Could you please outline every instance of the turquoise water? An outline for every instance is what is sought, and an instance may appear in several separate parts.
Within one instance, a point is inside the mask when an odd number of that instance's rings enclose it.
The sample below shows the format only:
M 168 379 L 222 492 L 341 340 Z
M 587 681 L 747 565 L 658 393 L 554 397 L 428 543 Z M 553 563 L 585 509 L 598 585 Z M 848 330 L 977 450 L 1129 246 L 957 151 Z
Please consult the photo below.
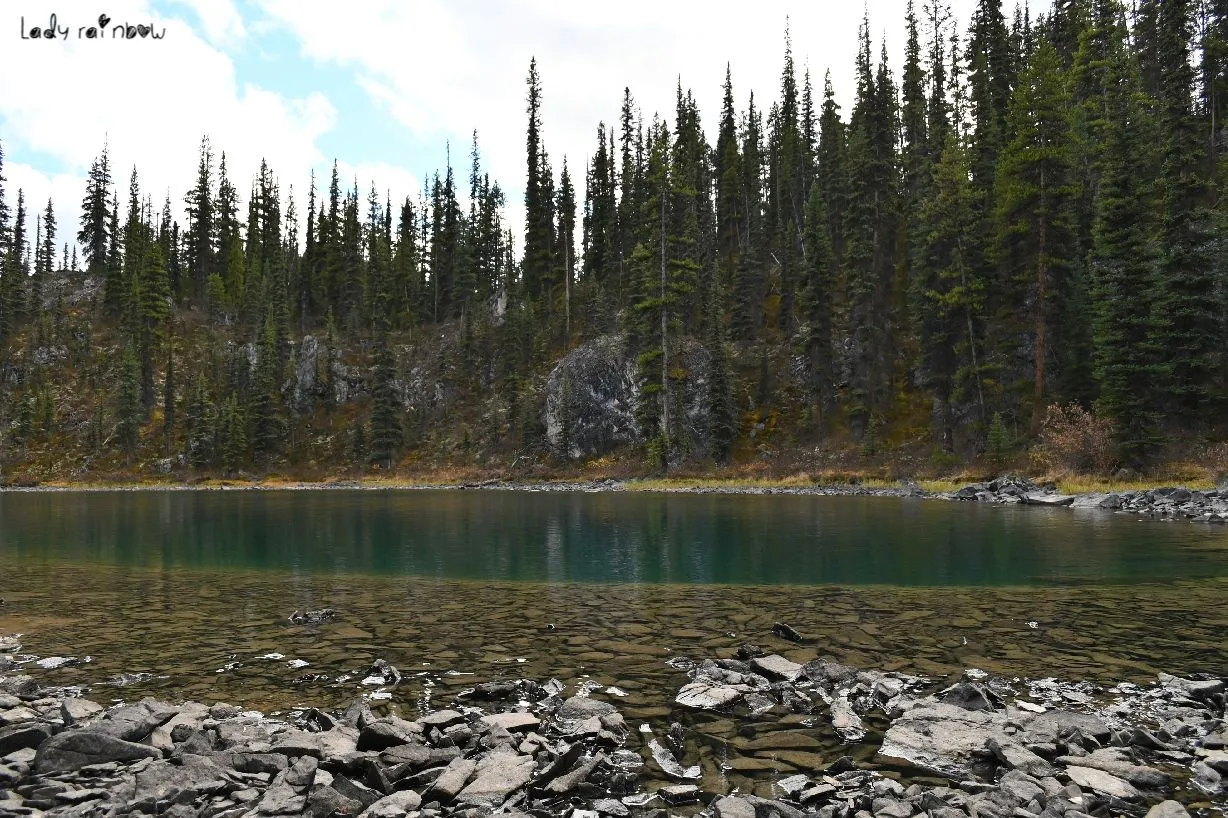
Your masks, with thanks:
M 323 491 L 185 491 L 0 493 L 0 566 L 50 561 L 92 565 L 422 577 L 442 579 L 566 582 L 771 585 L 1042 586 L 1058 583 L 1115 584 L 1228 576 L 1228 531 L 1203 525 L 1144 522 L 1131 515 L 1028 507 L 997 507 L 904 498 L 635 493 L 526 492 L 493 490 Z

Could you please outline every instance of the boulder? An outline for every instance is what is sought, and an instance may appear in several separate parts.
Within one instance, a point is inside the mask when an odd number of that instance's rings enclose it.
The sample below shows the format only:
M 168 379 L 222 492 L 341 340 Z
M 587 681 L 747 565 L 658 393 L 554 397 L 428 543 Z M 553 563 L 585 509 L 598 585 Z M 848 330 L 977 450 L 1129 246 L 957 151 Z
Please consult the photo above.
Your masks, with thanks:
M 594 716 L 598 717 L 615 713 L 617 709 L 611 704 L 585 696 L 574 696 L 565 700 L 557 712 L 559 718 L 567 720 L 581 720 L 590 718 Z
M 1036 492 L 1030 492 L 1022 496 L 1022 502 L 1029 505 L 1050 506 L 1068 506 L 1073 504 L 1076 498 L 1072 495 L 1048 494 Z
M 1072 765 L 1067 767 L 1066 772 L 1072 782 L 1085 789 L 1090 789 L 1103 795 L 1129 800 L 1135 800 L 1141 798 L 1141 794 L 1131 784 L 1104 771 L 1088 767 Z
M 573 459 L 597 456 L 642 439 L 636 423 L 634 409 L 638 396 L 634 357 L 628 353 L 625 338 L 606 334 L 572 350 L 558 363 L 548 377 L 545 389 L 545 404 L 542 417 L 548 443 L 558 453 Z M 671 365 L 690 373 L 682 382 L 680 433 L 696 457 L 707 453 L 710 403 L 706 398 L 706 386 L 711 360 L 704 346 L 693 338 L 680 336 L 670 344 Z
M 802 665 L 791 661 L 777 654 L 753 658 L 750 664 L 770 678 L 774 678 L 792 682 L 796 680 L 802 671 Z
M 987 744 L 992 738 L 1001 745 L 1013 742 L 1006 732 L 1007 720 L 1003 714 L 987 711 L 971 711 L 945 703 L 931 700 L 917 705 L 898 718 L 886 732 L 877 755 L 890 759 L 896 759 L 955 780 L 977 779 L 981 777 L 990 755 Z
M 533 713 L 523 713 L 511 712 L 488 715 L 482 718 L 483 723 L 492 727 L 500 727 L 507 731 L 528 730 L 536 729 L 541 722 Z
M 378 800 L 360 814 L 366 818 L 403 818 L 409 813 L 416 811 L 422 802 L 421 797 L 415 791 L 407 790 L 394 793 Z
M 76 770 L 89 765 L 111 762 L 129 762 L 144 758 L 161 759 L 162 753 L 156 748 L 124 740 L 94 729 L 80 729 L 63 732 L 44 741 L 39 748 L 33 765 L 38 774 L 45 775 Z
M 505 747 L 491 752 L 479 762 L 473 778 L 457 797 L 458 803 L 483 808 L 494 808 L 503 803 L 508 796 L 528 783 L 532 774 L 534 763 L 532 757 L 519 755 Z
M 1190 818 L 1190 814 L 1186 808 L 1179 802 L 1172 800 L 1165 800 L 1151 807 L 1144 818 Z

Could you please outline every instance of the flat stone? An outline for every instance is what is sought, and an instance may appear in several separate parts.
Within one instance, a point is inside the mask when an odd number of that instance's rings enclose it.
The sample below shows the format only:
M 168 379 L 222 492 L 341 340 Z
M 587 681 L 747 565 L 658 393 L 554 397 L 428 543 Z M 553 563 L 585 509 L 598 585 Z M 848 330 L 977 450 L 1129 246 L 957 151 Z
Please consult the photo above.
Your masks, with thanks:
M 986 711 L 971 711 L 936 701 L 928 701 L 917 705 L 897 719 L 885 733 L 879 756 L 901 760 L 955 780 L 976 779 L 975 769 L 983 758 L 988 741 L 993 738 L 1000 744 L 1012 743 L 1005 731 L 1006 719 L 1003 714 Z
M 129 762 L 144 758 L 161 759 L 162 753 L 156 748 L 123 740 L 92 729 L 81 729 L 67 731 L 51 737 L 40 745 L 34 766 L 38 774 L 45 775 L 76 770 L 86 766 L 110 762 Z
M 442 729 L 466 720 L 464 715 L 457 711 L 448 709 L 431 713 L 418 719 L 418 723 L 424 727 L 435 727 Z
M 609 815 L 618 818 L 627 818 L 630 813 L 626 805 L 616 799 L 610 798 L 604 798 L 592 802 L 593 810 L 602 815 Z
M 174 749 L 174 742 L 172 738 L 172 732 L 176 726 L 184 725 L 198 730 L 210 713 L 205 705 L 193 702 L 189 702 L 184 704 L 172 718 L 154 729 L 149 735 L 149 743 L 153 746 L 168 752 Z
M 1095 750 L 1086 756 L 1063 756 L 1057 758 L 1058 763 L 1097 769 L 1127 781 L 1136 787 L 1147 789 L 1157 789 L 1167 786 L 1169 782 L 1169 776 L 1161 771 L 1134 763 L 1124 752 L 1117 748 L 1103 748 Z
M 1072 505 L 1076 498 L 1072 495 L 1046 494 L 1034 492 L 1023 495 L 1022 502 L 1030 505 L 1053 506 L 1065 506 Z
M 540 720 L 533 713 L 526 713 L 509 712 L 482 716 L 482 722 L 492 727 L 497 726 L 509 731 L 526 730 L 534 730 L 539 726 Z
M 1034 752 L 1011 741 L 1000 741 L 991 737 L 986 744 L 987 748 L 1006 766 L 1012 770 L 1018 770 L 1035 777 L 1042 778 L 1053 774 L 1052 765 L 1043 758 Z
M 393 793 L 377 801 L 360 814 L 366 818 L 403 818 L 409 813 L 418 809 L 422 802 L 421 798 L 415 791 L 407 790 Z
M 585 696 L 574 696 L 565 700 L 556 713 L 559 718 L 569 720 L 582 720 L 595 716 L 599 717 L 617 712 L 617 708 L 612 704 Z
M 1145 818 L 1190 818 L 1190 814 L 1186 808 L 1179 802 L 1172 800 L 1165 800 L 1151 807 L 1147 813 Z
M 90 719 L 103 711 L 103 706 L 90 700 L 82 698 L 67 698 L 61 702 L 61 715 L 66 726 L 71 727 L 76 726 Z
M 0 758 L 17 750 L 29 748 L 36 748 L 51 736 L 51 729 L 46 725 L 28 722 L 0 728 Z
M 494 750 L 479 762 L 473 779 L 458 795 L 458 802 L 472 806 L 493 808 L 503 803 L 509 795 L 527 784 L 532 774 L 534 763 L 531 757 L 517 755 L 514 751 Z
M 150 735 L 156 728 L 169 721 L 179 713 L 179 708 L 148 698 L 135 704 L 121 707 L 108 711 L 103 719 L 93 726 L 98 731 L 126 741 L 139 741 Z
M 1072 765 L 1067 767 L 1066 772 L 1072 781 L 1083 788 L 1091 789 L 1101 794 L 1116 797 L 1125 800 L 1136 800 L 1142 796 L 1137 789 L 1128 782 L 1101 770 L 1092 768 Z
M 461 757 L 457 757 L 450 762 L 439 777 L 435 780 L 428 794 L 433 798 L 438 797 L 448 800 L 453 799 L 464 787 L 476 769 L 477 765 L 475 761 Z
M 746 685 L 723 685 L 699 680 L 683 686 L 680 690 L 675 700 L 678 704 L 689 707 L 706 710 L 715 709 L 733 704 L 752 690 Z
M 770 677 L 792 682 L 797 679 L 801 672 L 803 666 L 776 654 L 766 656 L 753 658 L 751 664 L 766 675 Z
M 756 818 L 756 812 L 754 804 L 743 798 L 732 796 L 721 796 L 714 801 L 712 805 L 716 818 Z
M 691 784 L 680 784 L 661 788 L 658 793 L 668 804 L 675 805 L 693 803 L 699 799 L 700 790 L 698 786 Z

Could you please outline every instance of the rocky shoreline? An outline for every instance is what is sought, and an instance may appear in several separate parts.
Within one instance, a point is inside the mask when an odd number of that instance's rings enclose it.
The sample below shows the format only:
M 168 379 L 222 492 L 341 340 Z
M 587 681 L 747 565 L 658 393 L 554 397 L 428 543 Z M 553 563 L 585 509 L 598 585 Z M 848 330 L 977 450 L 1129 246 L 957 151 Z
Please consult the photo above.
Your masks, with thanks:
M 156 815 L 211 818 L 366 815 L 372 818 L 503 815 L 641 818 L 696 814 L 708 818 L 962 818 L 1081 818 L 1086 815 L 1162 818 L 1223 815 L 1228 760 L 1224 678 L 1160 676 L 1153 685 L 1120 684 L 1107 688 L 1047 679 L 996 678 L 970 668 L 955 682 L 849 667 L 826 657 L 802 665 L 747 644 L 729 658 L 663 659 L 688 680 L 675 692 L 663 693 L 663 711 L 678 717 L 631 724 L 617 706 L 623 691 L 586 681 L 570 689 L 557 680 L 501 679 L 462 689 L 449 701 L 404 713 L 394 694 L 403 674 L 381 659 L 369 667 L 366 690 L 347 709 L 331 712 L 308 708 L 268 715 L 221 703 L 118 702 L 107 708 L 86 698 L 87 688 L 45 687 L 22 671 L 18 641 L 0 638 L 10 669 L 0 672 L 0 816 L 103 816 Z M 743 792 L 730 776 L 752 776 L 754 786 Z

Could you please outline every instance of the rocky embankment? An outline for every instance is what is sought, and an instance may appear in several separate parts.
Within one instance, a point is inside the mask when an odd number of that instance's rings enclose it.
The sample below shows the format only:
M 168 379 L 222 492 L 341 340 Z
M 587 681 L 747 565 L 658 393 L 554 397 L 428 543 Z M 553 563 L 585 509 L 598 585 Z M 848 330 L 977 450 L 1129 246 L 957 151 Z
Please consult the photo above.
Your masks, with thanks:
M 1134 513 L 1147 518 L 1197 521 L 1218 524 L 1228 522 L 1228 489 L 1200 491 L 1179 487 L 1159 487 L 1154 489 L 1113 493 L 1060 494 L 1052 484 L 1041 486 L 1023 478 L 1004 477 L 985 483 L 969 484 L 954 492 L 938 495 L 945 499 L 1002 504 L 1018 504 L 1057 507 L 1066 506 L 1077 508 L 1102 509 Z
M 972 669 L 953 685 L 893 672 L 858 670 L 825 658 L 801 665 L 746 644 L 734 659 L 668 660 L 690 678 L 674 696 L 674 713 L 693 726 L 629 725 L 614 702 L 620 691 L 585 683 L 568 695 L 557 680 L 499 680 L 464 689 L 448 704 L 407 721 L 385 699 L 360 698 L 342 712 L 301 709 L 276 718 L 225 704 L 169 703 L 147 699 L 105 708 L 69 688 L 48 688 L 18 671 L 0 675 L 0 816 L 224 816 L 364 816 L 375 818 L 490 815 L 646 818 L 697 814 L 709 818 L 961 818 L 1075 818 L 1116 815 L 1157 818 L 1220 814 L 1228 763 L 1224 679 L 1163 676 L 1151 687 L 1123 684 L 1107 689 L 1043 680 L 997 679 Z M 781 760 L 749 794 L 728 785 L 725 749 L 758 734 Z M 805 742 L 781 742 L 780 737 L 807 738 L 804 731 L 833 733 L 850 754 L 805 752 Z M 395 688 L 401 674 L 379 660 L 370 672 Z M 776 723 L 789 726 L 779 734 L 759 732 Z

